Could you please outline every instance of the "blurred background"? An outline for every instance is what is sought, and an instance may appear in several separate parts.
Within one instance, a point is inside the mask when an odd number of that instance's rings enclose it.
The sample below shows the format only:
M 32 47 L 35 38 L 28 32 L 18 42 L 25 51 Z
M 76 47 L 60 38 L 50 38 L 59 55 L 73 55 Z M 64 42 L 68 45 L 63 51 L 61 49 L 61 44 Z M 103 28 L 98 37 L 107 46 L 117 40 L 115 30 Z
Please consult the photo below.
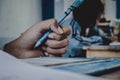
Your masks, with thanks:
M 59 18 L 70 5 L 75 0 L 0 0 L 0 46 L 2 46 L 7 42 L 14 39 L 19 36 L 27 29 L 33 25 L 33 24 L 42 20 L 48 19 L 50 18 L 54 18 L 59 19 Z M 105 10 L 104 15 L 108 21 L 109 19 L 110 21 L 110 25 L 115 26 L 116 26 L 114 33 L 117 29 L 116 28 L 120 27 L 120 0 L 102 0 L 105 6 Z

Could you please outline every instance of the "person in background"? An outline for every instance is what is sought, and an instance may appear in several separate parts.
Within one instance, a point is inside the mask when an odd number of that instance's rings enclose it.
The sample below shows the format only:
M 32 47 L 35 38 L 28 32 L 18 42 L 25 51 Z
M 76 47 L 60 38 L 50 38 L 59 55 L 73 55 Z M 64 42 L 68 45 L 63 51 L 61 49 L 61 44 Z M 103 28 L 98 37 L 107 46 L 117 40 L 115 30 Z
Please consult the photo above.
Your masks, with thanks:
M 70 29 L 67 27 L 61 25 L 61 28 L 58 24 L 56 19 L 49 19 L 51 20 L 42 21 L 35 24 L 26 31 L 18 38 L 8 43 L 4 46 L 4 51 L 5 51 L 18 58 L 30 58 L 43 56 L 54 55 L 60 55 L 66 52 L 67 51 L 66 46 L 68 45 L 69 41 L 67 38 L 67 37 L 70 33 Z M 45 43 L 40 46 L 36 48 L 34 48 L 35 45 L 38 39 L 48 30 L 51 29 L 53 32 L 49 34 L 48 38 Z
M 118 33 L 110 38 L 111 40 L 111 42 L 120 42 L 120 26 L 118 29 Z
M 71 16 L 63 22 L 64 25 L 69 26 L 69 29 L 70 27 L 72 33 L 71 34 L 69 37 L 70 42 L 69 43 L 68 48 L 67 46 L 68 51 L 64 54 L 63 53 L 63 57 L 85 57 L 84 51 L 82 49 L 83 46 L 86 45 L 102 45 L 103 43 L 103 39 L 101 38 L 105 37 L 105 35 L 103 31 L 97 27 L 97 21 L 101 18 L 99 17 L 103 14 L 104 10 L 104 6 L 102 2 L 101 1 L 101 0 L 86 0 L 81 4 L 82 5 L 78 7 L 73 10 L 72 16 Z

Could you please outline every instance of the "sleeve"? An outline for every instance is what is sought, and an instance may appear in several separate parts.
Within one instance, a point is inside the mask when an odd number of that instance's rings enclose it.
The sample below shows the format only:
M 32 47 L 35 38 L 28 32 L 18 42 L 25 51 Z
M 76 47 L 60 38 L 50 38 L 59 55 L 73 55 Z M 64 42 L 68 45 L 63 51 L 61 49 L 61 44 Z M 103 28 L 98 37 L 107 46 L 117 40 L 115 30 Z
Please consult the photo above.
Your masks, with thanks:
M 101 45 L 102 43 L 102 38 L 99 36 L 95 36 L 87 37 L 81 36 L 82 42 L 82 44 L 87 45 Z

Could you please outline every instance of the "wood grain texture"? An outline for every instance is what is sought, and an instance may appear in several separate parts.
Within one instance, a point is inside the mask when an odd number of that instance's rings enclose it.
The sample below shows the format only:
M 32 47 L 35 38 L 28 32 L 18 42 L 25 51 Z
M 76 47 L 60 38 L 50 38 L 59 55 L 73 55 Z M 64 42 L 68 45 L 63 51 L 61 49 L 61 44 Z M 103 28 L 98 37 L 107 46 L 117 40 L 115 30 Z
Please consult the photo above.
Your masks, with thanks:
M 86 52 L 87 58 L 120 58 L 120 46 L 84 46 L 83 49 L 87 51 Z

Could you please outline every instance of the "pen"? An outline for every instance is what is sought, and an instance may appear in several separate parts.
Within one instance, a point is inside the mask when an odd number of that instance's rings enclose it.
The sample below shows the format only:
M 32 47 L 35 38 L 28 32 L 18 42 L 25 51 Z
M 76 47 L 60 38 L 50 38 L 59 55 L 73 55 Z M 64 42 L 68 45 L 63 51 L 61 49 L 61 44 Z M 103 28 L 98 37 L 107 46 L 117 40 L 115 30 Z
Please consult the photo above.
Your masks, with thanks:
M 80 6 L 84 0 L 75 0 L 71 6 L 65 11 L 63 16 L 62 16 L 60 20 L 58 20 L 58 23 L 59 25 L 63 23 L 62 22 L 73 10 L 75 8 Z M 48 30 L 42 37 L 38 39 L 37 43 L 35 44 L 35 48 L 39 46 L 44 42 L 45 42 L 48 37 L 48 36 L 52 31 L 53 30 Z

